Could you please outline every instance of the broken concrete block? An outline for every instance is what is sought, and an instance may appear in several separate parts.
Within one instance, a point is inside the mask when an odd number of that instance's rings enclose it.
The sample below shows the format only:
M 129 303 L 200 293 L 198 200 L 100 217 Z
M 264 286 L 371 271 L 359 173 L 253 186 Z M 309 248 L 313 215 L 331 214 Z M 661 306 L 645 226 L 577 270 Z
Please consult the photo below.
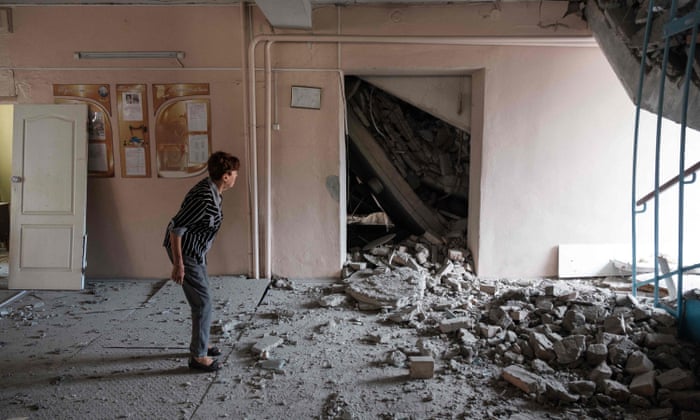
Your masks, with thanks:
M 546 361 L 550 361 L 555 359 L 556 355 L 554 351 L 552 342 L 543 334 L 537 332 L 531 331 L 529 335 L 529 343 L 533 350 L 536 357 Z
M 424 274 L 407 267 L 401 267 L 388 273 L 369 273 L 365 271 L 358 271 L 345 281 L 349 284 L 345 292 L 360 302 L 381 307 L 386 306 L 396 308 L 400 308 L 423 298 L 426 284 Z
M 545 394 L 550 400 L 560 402 L 567 403 L 571 403 L 579 400 L 579 396 L 569 393 L 563 385 L 559 381 L 549 378 L 544 380 L 545 384 L 546 390 Z
M 610 344 L 608 347 L 608 351 L 609 359 L 610 363 L 616 365 L 623 365 L 626 363 L 628 356 L 639 349 L 638 345 L 629 339 L 628 338 L 624 338 L 618 342 Z
M 434 359 L 430 356 L 410 356 L 409 359 L 410 377 L 416 379 L 428 379 L 433 377 L 434 373 Z
M 274 372 L 278 373 L 284 373 L 283 368 L 285 364 L 285 360 L 277 359 L 268 359 L 270 360 L 265 360 L 258 363 L 258 365 L 263 369 L 276 371 Z
M 570 293 L 571 291 L 569 288 L 562 284 L 556 283 L 549 283 L 544 286 L 546 296 L 559 297 L 564 296 Z
M 384 257 L 389 256 L 392 250 L 390 247 L 386 246 L 380 246 L 373 248 L 369 251 L 372 255 L 377 256 Z
M 530 313 L 528 310 L 522 309 L 518 309 L 516 310 L 511 310 L 509 314 L 510 314 L 511 319 L 516 322 L 522 322 L 528 319 Z
M 433 341 L 421 338 L 417 340 L 416 344 L 416 348 L 417 348 L 421 356 L 429 356 L 433 358 L 437 357 L 443 351 Z
M 656 380 L 660 387 L 676 390 L 684 390 L 692 388 L 695 384 L 695 379 L 693 373 L 690 371 L 678 368 L 675 368 L 662 373 L 656 376 Z
M 656 375 L 654 371 L 649 371 L 635 376 L 632 380 L 629 387 L 630 391 L 634 394 L 639 395 L 646 397 L 651 397 L 655 395 L 656 391 L 655 377 Z
M 552 298 L 550 297 L 549 297 L 544 296 L 536 298 L 535 305 L 535 307 L 540 310 L 546 311 L 550 311 L 554 308 L 554 304 Z
M 455 249 L 449 249 L 447 254 L 447 258 L 452 261 L 455 262 L 461 262 L 465 260 L 464 254 L 461 250 Z
M 536 372 L 542 374 L 550 374 L 555 372 L 555 370 L 546 362 L 542 360 L 538 359 L 532 359 L 530 363 L 531 368 Z
M 461 328 L 458 332 L 458 335 L 462 344 L 466 346 L 470 346 L 476 344 L 479 340 L 476 336 L 466 329 Z
M 567 331 L 572 331 L 586 324 L 586 316 L 580 311 L 570 309 L 564 314 L 564 318 L 562 319 L 561 326 Z
M 453 270 L 454 265 L 451 261 L 447 260 L 439 270 L 435 273 L 435 277 L 439 279 L 440 279 L 444 276 L 450 274 Z
M 355 271 L 362 270 L 363 270 L 367 268 L 367 263 L 365 262 L 351 262 L 346 265 Z
M 502 331 L 501 327 L 492 325 L 488 325 L 483 323 L 479 323 L 479 330 L 482 337 L 487 338 L 493 338 Z
M 496 291 L 497 291 L 497 287 L 495 283 L 487 282 L 481 282 L 479 290 L 482 292 L 491 295 L 495 295 Z
M 605 344 L 595 343 L 588 346 L 586 353 L 586 359 L 589 364 L 593 365 L 597 365 L 606 360 L 607 360 L 608 352 L 607 346 Z
M 604 320 L 604 330 L 609 333 L 622 335 L 626 334 L 626 327 L 624 319 L 621 315 L 616 315 L 608 317 Z
M 648 372 L 654 369 L 654 364 L 643 352 L 639 351 L 635 351 L 628 357 L 627 362 L 625 366 L 625 370 L 629 373 L 634 375 L 638 375 L 643 373 Z
M 676 318 L 665 310 L 661 308 L 652 308 L 652 319 L 662 325 L 668 327 L 674 326 L 676 323 Z
M 385 344 L 389 342 L 390 338 L 388 334 L 369 334 L 365 337 L 367 341 L 375 344 Z
M 461 285 L 462 280 L 461 277 L 457 277 L 456 275 L 447 275 L 442 278 L 442 283 L 446 286 L 457 292 L 461 292 L 462 290 L 462 283 Z
M 561 340 L 554 343 L 553 349 L 556 354 L 558 363 L 563 364 L 569 364 L 576 361 L 584 354 L 586 347 L 586 337 L 583 335 L 573 335 L 566 337 Z
M 629 389 L 625 385 L 613 380 L 605 379 L 602 383 L 603 392 L 614 399 L 619 402 L 625 402 L 629 399 L 630 393 Z
M 516 365 L 511 365 L 503 369 L 502 375 L 505 380 L 528 394 L 538 394 L 543 393 L 546 389 L 545 381 L 539 376 Z
M 282 338 L 274 336 L 267 336 L 257 342 L 252 348 L 252 352 L 256 354 L 260 354 L 266 351 L 268 352 L 274 348 L 282 344 L 284 341 Z
M 440 331 L 444 333 L 448 333 L 462 329 L 467 329 L 473 327 L 473 322 L 470 317 L 462 316 L 464 317 L 459 317 L 441 320 L 439 327 Z
M 344 304 L 347 300 L 347 295 L 343 294 L 330 294 L 320 298 L 318 301 L 319 305 L 323 307 L 336 307 Z
M 510 317 L 507 311 L 502 308 L 504 307 L 495 307 L 489 311 L 489 319 L 492 324 L 499 326 L 505 330 L 514 323 Z
M 653 349 L 665 345 L 674 346 L 678 344 L 678 342 L 675 336 L 671 334 L 649 333 L 645 335 L 644 344 L 645 346 Z
M 568 383 L 568 387 L 570 391 L 575 393 L 586 397 L 590 397 L 594 395 L 596 388 L 596 384 L 592 381 L 581 380 L 577 381 L 572 381 Z
M 612 371 L 605 361 L 601 363 L 589 373 L 589 379 L 597 383 L 602 383 L 603 380 L 610 379 L 612 376 Z

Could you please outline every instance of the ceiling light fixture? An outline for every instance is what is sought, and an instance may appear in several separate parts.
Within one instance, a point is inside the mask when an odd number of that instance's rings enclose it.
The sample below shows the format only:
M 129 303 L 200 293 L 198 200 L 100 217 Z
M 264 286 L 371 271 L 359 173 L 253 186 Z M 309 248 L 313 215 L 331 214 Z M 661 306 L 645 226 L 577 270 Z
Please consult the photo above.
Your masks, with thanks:
M 91 59 L 160 59 L 171 58 L 179 60 L 183 59 L 186 54 L 182 51 L 79 51 L 74 53 L 74 58 L 78 60 Z

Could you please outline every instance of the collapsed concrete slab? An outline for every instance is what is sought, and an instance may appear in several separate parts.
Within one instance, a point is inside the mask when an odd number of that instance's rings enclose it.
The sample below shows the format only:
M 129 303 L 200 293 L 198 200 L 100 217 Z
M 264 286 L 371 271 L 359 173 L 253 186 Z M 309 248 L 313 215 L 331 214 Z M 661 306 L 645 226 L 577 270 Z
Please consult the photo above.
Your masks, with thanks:
M 382 270 L 365 270 L 356 272 L 346 280 L 347 285 L 346 293 L 361 302 L 379 307 L 401 308 L 412 303 L 420 301 L 423 297 L 426 285 L 425 275 L 421 272 L 405 267 L 400 267 L 389 272 Z

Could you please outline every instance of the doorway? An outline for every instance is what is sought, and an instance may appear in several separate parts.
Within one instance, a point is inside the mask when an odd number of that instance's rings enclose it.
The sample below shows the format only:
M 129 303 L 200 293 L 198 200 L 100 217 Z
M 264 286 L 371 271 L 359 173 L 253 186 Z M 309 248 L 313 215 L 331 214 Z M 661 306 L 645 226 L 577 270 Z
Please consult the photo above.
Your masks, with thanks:
M 0 104 L 0 290 L 7 290 L 8 286 L 9 266 L 9 204 L 11 200 L 10 193 L 10 179 L 12 167 L 12 142 L 13 120 L 13 105 L 7 104 Z M 4 300 L 0 295 L 0 302 Z
M 431 245 L 434 263 L 443 261 L 448 249 L 466 249 L 468 212 L 470 149 L 470 78 L 466 76 L 354 77 L 348 76 L 345 81 L 348 116 L 347 164 L 347 249 L 352 253 L 363 252 L 375 246 L 422 242 Z

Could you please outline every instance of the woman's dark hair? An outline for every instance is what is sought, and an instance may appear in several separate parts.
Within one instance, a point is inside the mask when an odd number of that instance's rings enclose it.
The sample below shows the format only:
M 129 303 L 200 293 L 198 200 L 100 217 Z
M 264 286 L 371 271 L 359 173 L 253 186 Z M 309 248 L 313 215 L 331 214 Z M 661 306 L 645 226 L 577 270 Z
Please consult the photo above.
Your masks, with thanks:
M 238 158 L 228 153 L 221 151 L 216 151 L 209 158 L 207 164 L 208 173 L 212 180 L 217 181 L 221 180 L 224 175 L 229 172 L 238 170 L 240 166 L 240 162 Z

